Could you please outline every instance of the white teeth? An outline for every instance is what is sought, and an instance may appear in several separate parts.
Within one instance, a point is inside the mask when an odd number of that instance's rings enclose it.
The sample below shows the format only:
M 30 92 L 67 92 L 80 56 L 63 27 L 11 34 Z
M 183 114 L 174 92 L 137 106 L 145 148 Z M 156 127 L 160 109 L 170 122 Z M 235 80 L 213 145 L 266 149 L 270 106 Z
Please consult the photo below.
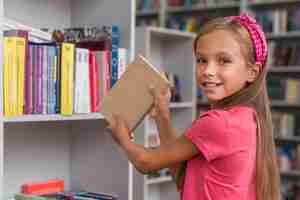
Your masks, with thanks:
M 218 84 L 212 83 L 206 83 L 205 86 L 208 87 L 214 87 Z

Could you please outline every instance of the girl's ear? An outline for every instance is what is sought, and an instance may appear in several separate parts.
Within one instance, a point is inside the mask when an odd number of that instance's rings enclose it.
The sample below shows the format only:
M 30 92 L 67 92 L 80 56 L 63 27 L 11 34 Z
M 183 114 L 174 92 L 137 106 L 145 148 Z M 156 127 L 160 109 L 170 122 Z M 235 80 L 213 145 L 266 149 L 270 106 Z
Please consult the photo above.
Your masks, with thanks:
M 261 66 L 257 64 L 253 64 L 255 65 L 251 65 L 248 69 L 248 75 L 247 82 L 251 83 L 256 80 L 256 79 L 258 76 L 259 75 Z

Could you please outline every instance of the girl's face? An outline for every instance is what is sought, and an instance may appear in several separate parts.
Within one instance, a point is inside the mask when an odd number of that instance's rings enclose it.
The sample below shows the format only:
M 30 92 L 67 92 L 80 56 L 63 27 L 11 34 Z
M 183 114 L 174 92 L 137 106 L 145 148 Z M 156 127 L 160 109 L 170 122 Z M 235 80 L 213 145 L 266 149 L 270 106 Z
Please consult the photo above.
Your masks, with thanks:
M 227 30 L 216 30 L 200 37 L 197 42 L 196 51 L 196 74 L 197 84 L 201 89 L 203 93 L 208 99 L 210 103 L 221 100 L 237 92 L 246 86 L 248 82 L 254 81 L 252 77 L 244 55 L 243 56 L 241 46 L 234 33 Z

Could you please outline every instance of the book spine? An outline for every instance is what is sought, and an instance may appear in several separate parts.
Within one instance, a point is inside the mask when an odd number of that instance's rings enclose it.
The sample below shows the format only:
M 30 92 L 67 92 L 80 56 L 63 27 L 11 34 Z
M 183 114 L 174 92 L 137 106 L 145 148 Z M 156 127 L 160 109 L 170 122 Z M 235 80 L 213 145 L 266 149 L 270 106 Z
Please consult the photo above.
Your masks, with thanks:
M 12 101 L 12 83 L 11 85 L 12 78 L 11 72 L 12 74 L 12 68 L 11 68 L 13 60 L 13 39 L 8 37 L 4 37 L 4 63 L 3 72 L 4 78 L 3 76 L 4 82 L 3 80 L 4 84 L 4 115 L 5 117 L 9 117 L 13 116 Z
M 105 83 L 106 87 L 104 93 L 104 97 L 110 89 L 111 87 L 111 64 L 110 62 L 111 52 L 106 50 L 107 51 L 103 51 L 103 63 L 105 76 L 106 80 L 105 78 L 106 85 Z
M 83 73 L 82 75 L 83 79 L 82 84 L 83 98 L 82 102 L 83 106 L 83 112 L 88 113 L 92 112 L 91 111 L 90 99 L 91 99 L 90 91 L 90 87 L 89 66 L 89 49 L 88 51 L 87 49 L 83 51 L 82 59 L 83 65 Z
M 80 99 L 82 95 L 81 92 L 82 91 L 80 87 L 81 83 L 82 67 L 82 55 L 81 48 L 76 48 L 76 58 L 75 67 L 74 72 L 75 70 L 74 87 L 74 113 L 80 113 Z
M 55 57 L 56 65 L 56 73 L 55 90 L 55 95 L 56 99 L 55 104 L 55 111 L 56 113 L 60 113 L 61 107 L 61 103 L 60 99 L 61 95 L 61 46 L 57 46 L 56 49 L 56 59 Z
M 98 112 L 99 110 L 99 96 L 99 86 L 98 65 L 96 61 L 96 57 L 94 52 L 92 51 L 90 51 L 89 56 L 89 69 L 90 85 L 91 103 L 91 112 Z
M 56 50 L 57 46 L 53 46 L 51 49 L 51 58 L 50 56 L 51 62 L 51 83 L 52 87 L 51 89 L 52 93 L 51 100 L 50 112 L 53 114 L 57 113 L 56 112 L 56 100 L 57 102 L 56 82 L 58 81 L 57 78 L 57 71 L 58 63 L 57 59 Z
M 43 53 L 42 48 L 41 46 L 37 46 L 37 57 L 36 74 L 36 95 L 35 100 L 36 98 L 35 106 L 36 104 L 36 109 L 35 114 L 41 114 L 43 110 L 42 100 L 43 94 L 43 89 L 42 91 L 43 85 L 43 80 L 42 82 L 43 76 L 42 78 L 43 70 L 43 66 L 42 68 L 43 62 Z
M 49 48 L 48 46 L 47 64 L 48 62 L 47 68 L 48 66 L 48 84 L 47 91 L 48 89 L 47 106 L 47 113 L 52 114 L 56 113 L 55 112 L 55 100 L 54 102 L 55 94 L 55 89 L 54 91 L 55 83 L 55 78 L 54 74 L 55 68 L 55 60 L 54 62 L 55 56 L 55 47 L 51 46 Z
M 25 75 L 26 49 L 26 41 L 24 38 L 18 37 L 16 43 L 16 57 L 17 81 L 17 85 L 18 83 L 17 90 L 17 99 L 18 97 L 17 104 L 17 113 L 15 113 L 19 116 L 23 115 L 24 103 L 24 91 Z
M 48 90 L 48 57 L 48 48 L 45 44 L 45 46 L 42 46 L 43 59 L 42 60 L 42 70 L 43 68 L 42 75 L 42 108 L 42 114 L 47 114 L 47 108 Z
M 118 57 L 119 39 L 119 27 L 114 25 L 112 25 L 111 30 L 112 43 L 111 54 L 111 74 L 112 72 L 111 79 L 111 86 L 113 87 L 116 82 L 117 82 L 118 78 Z
M 63 43 L 62 46 L 62 52 L 61 73 L 61 114 L 66 115 L 72 115 L 73 111 L 73 98 L 74 90 L 73 92 L 74 86 L 73 88 L 74 74 L 74 60 L 75 48 L 74 44 L 67 43 Z
M 119 48 L 118 51 L 118 78 L 119 80 L 124 72 L 125 72 L 127 64 L 127 49 L 123 48 Z

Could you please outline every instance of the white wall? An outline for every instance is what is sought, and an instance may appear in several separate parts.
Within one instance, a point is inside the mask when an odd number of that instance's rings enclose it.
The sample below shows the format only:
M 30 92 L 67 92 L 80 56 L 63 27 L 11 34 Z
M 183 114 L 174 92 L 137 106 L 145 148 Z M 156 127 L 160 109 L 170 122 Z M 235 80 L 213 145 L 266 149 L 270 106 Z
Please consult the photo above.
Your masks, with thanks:
M 36 28 L 54 28 L 54 27 L 58 28 L 69 27 L 71 21 L 70 16 L 71 18 L 70 7 L 70 0 L 4 0 L 4 15 L 12 19 L 17 20 L 22 23 L 32 26 Z

